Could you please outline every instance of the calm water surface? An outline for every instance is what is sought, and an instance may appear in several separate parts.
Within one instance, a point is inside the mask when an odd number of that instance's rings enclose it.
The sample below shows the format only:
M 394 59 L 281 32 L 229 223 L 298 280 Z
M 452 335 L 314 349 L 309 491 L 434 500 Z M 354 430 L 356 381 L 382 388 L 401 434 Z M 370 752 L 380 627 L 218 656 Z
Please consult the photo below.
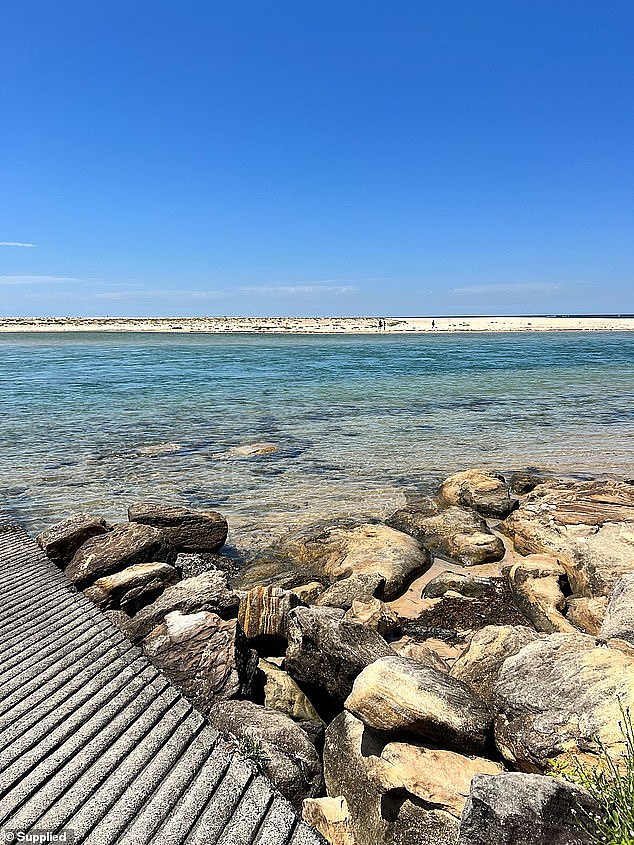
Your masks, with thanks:
M 443 475 L 477 464 L 507 471 L 533 465 L 557 472 L 634 477 L 634 333 L 592 334 L 575 333 L 394 336 L 308 336 L 101 334 L 20 334 L 0 336 L 0 505 L 15 511 L 34 532 L 83 508 L 119 521 L 132 501 L 150 497 L 187 505 L 217 507 L 230 517 L 233 542 L 250 545 L 266 543 L 285 528 L 330 514 L 384 514 L 404 502 L 407 496 L 429 491 Z M 276 443 L 276 453 L 246 460 L 226 459 L 230 447 L 259 441 Z M 153 456 L 142 453 L 147 447 L 164 447 L 167 453 Z

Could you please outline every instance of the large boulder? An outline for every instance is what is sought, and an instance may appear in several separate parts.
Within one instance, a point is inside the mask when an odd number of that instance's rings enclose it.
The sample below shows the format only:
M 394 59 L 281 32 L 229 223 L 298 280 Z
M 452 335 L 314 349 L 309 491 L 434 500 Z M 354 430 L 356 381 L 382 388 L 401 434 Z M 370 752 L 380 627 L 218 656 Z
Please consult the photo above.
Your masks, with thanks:
M 334 583 L 320 593 L 314 602 L 318 606 L 329 606 L 347 610 L 351 608 L 354 601 L 358 599 L 382 595 L 386 580 L 378 573 L 367 572 L 354 574 Z
M 104 610 L 119 609 L 132 616 L 142 607 L 158 598 L 165 588 L 178 582 L 179 578 L 175 568 L 163 562 L 151 562 L 153 563 L 137 564 L 98 579 L 83 593 Z
M 471 510 L 455 506 L 441 508 L 432 500 L 427 500 L 397 511 L 386 523 L 393 528 L 411 535 L 425 547 L 435 553 L 468 566 L 477 565 L 499 561 L 504 557 L 505 549 L 503 541 L 492 533 L 483 518 Z
M 522 554 L 541 553 L 555 555 L 566 570 L 573 593 L 584 596 L 609 595 L 621 576 L 634 571 L 634 484 L 608 480 L 579 482 L 552 481 L 541 484 L 527 497 L 523 504 L 506 519 L 503 525 L 508 534 L 513 537 L 516 549 Z
M 241 626 L 248 639 L 282 640 L 286 638 L 289 611 L 300 604 L 298 597 L 292 592 L 284 590 L 278 587 L 261 587 L 255 587 L 241 595 L 238 617 Z
M 311 702 L 287 672 L 278 666 L 264 659 L 259 659 L 258 667 L 264 676 L 264 702 L 265 706 L 283 713 L 300 722 L 305 721 L 320 722 L 321 720 Z
M 249 694 L 253 688 L 257 667 L 257 654 L 250 649 L 235 620 L 223 620 L 218 615 L 206 611 L 190 614 L 175 611 L 167 614 L 164 621 L 150 632 L 143 641 L 143 651 L 155 666 L 163 671 L 167 676 L 202 713 L 208 713 L 218 698 L 225 699 Z
M 166 560 L 169 552 L 165 537 L 161 531 L 151 526 L 132 523 L 117 525 L 111 532 L 91 537 L 78 550 L 65 570 L 65 575 L 79 587 L 86 586 L 100 577 L 136 564 Z
M 618 638 L 634 645 L 634 573 L 623 576 L 619 581 L 611 595 L 600 631 L 600 635 L 603 640 Z
M 578 629 L 566 619 L 563 613 L 566 607 L 566 601 L 563 590 L 566 580 L 565 570 L 552 556 L 541 554 L 534 554 L 521 559 L 504 570 L 508 578 L 515 603 L 538 631 L 549 633 L 559 632 L 566 633 L 575 633 Z
M 345 701 L 345 708 L 374 730 L 406 732 L 421 739 L 460 751 L 471 752 L 483 750 L 489 745 L 492 721 L 492 715 L 483 701 L 477 697 L 467 685 L 432 666 L 397 656 L 389 656 L 378 659 L 364 669 L 355 681 L 351 693 Z
M 516 654 L 526 645 L 538 638 L 538 634 L 529 628 L 522 626 L 487 626 L 473 634 L 467 650 L 454 662 L 450 669 L 450 675 L 466 684 L 485 702 L 491 701 L 501 666 L 507 658 Z
M 150 503 L 137 503 L 128 508 L 128 517 L 130 522 L 153 526 L 162 530 L 173 551 L 196 552 L 215 552 L 223 546 L 226 540 L 228 528 L 226 519 L 219 513 L 209 510 L 197 510 L 169 505 Z
M 510 772 L 497 775 L 477 774 L 472 781 L 471 792 L 463 813 L 457 845 L 544 845 L 589 845 L 598 841 L 590 834 L 590 816 L 598 811 L 595 803 L 583 789 L 554 778 L 531 774 Z
M 634 657 L 618 650 L 599 646 L 594 637 L 579 634 L 553 634 L 530 643 L 503 662 L 495 689 L 495 706 L 498 713 L 495 720 L 495 741 L 502 755 L 521 771 L 544 772 L 556 758 L 586 761 L 591 765 L 596 763 L 603 746 L 616 760 L 625 753 L 623 737 L 618 726 L 622 708 L 634 708 Z
M 352 575 L 369 574 L 374 576 L 378 575 L 384 579 L 383 597 L 387 600 L 401 594 L 412 580 L 429 569 L 431 562 L 431 554 L 408 535 L 382 524 L 367 523 L 359 525 L 338 525 L 307 530 L 287 538 L 282 545 L 283 551 L 300 562 L 313 568 L 318 574 L 333 582 Z
M 363 669 L 377 659 L 394 653 L 388 644 L 377 632 L 344 619 L 344 611 L 326 608 L 300 607 L 291 611 L 287 630 L 288 644 L 285 667 L 289 674 L 299 682 L 318 709 L 327 715 L 337 711 L 341 703 L 350 693 L 355 679 Z
M 209 722 L 226 735 L 235 737 L 242 752 L 253 760 L 285 797 L 299 808 L 305 797 L 316 797 L 323 792 L 323 776 L 321 763 L 318 754 L 304 731 L 289 717 L 275 710 L 247 701 L 223 701 L 216 704 L 209 714 Z
M 38 535 L 37 542 L 49 559 L 61 567 L 66 565 L 81 546 L 90 538 L 107 533 L 109 527 L 103 518 L 85 513 L 79 513 L 68 519 L 54 525 Z
M 472 508 L 482 515 L 488 517 L 504 519 L 518 505 L 518 500 L 511 497 L 509 488 L 503 476 L 483 469 L 473 469 L 456 473 L 445 480 L 440 487 L 438 493 L 440 500 L 447 505 L 457 505 Z
M 175 611 L 187 614 L 202 610 L 211 611 L 226 619 L 236 616 L 240 599 L 235 592 L 228 587 L 226 574 L 218 571 L 209 571 L 166 588 L 156 600 L 139 611 L 126 625 L 125 630 L 128 636 L 134 640 L 142 639 L 154 628 L 161 623 L 168 613 Z

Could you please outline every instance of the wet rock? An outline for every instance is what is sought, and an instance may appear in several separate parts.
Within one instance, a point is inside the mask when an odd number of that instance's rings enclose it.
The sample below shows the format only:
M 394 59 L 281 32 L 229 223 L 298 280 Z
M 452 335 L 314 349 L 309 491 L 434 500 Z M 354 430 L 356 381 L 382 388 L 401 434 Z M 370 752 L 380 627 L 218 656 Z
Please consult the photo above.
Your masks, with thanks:
M 330 845 L 356 845 L 352 831 L 352 819 L 344 796 L 333 797 L 309 798 L 304 800 L 302 810 L 303 819 L 320 833 Z
M 621 578 L 615 587 L 608 602 L 606 614 L 600 630 L 600 635 L 603 640 L 609 640 L 615 638 L 634 644 L 634 572 Z
M 179 578 L 175 568 L 165 563 L 154 562 L 143 564 L 137 564 L 115 573 L 97 579 L 92 586 L 83 591 L 89 599 L 103 609 L 120 609 L 129 615 L 133 615 L 142 607 L 158 598 L 165 588 L 178 582 Z
M 257 669 L 257 654 L 248 648 L 246 640 L 239 630 L 236 620 L 223 620 L 216 614 L 205 611 L 189 614 L 176 611 L 167 614 L 164 621 L 150 632 L 143 641 L 143 651 L 155 666 L 163 671 L 167 676 L 202 713 L 208 713 L 218 698 L 224 699 L 249 694 L 253 686 Z
M 581 596 L 609 595 L 619 578 L 633 570 L 634 528 L 634 486 L 623 482 L 609 480 L 577 482 L 550 481 L 540 485 L 528 496 L 523 504 L 504 521 L 504 530 L 513 538 L 516 549 L 522 554 L 541 553 L 555 555 L 566 570 L 573 594 Z
M 383 598 L 387 600 L 400 594 L 414 578 L 423 573 L 431 566 L 431 556 L 414 539 L 385 525 L 369 523 L 360 525 L 336 525 L 309 529 L 286 539 L 282 547 L 283 551 L 300 562 L 313 568 L 318 575 L 326 577 L 332 582 L 353 575 L 368 574 L 384 578 Z
M 315 797 L 321 794 L 323 787 L 323 777 L 321 763 L 314 747 L 302 729 L 289 717 L 275 710 L 247 701 L 219 701 L 209 714 L 209 722 L 223 733 L 235 737 L 242 753 L 251 758 L 286 798 L 298 808 L 306 797 Z
M 565 762 L 573 758 L 591 765 L 596 764 L 600 750 L 599 742 L 616 759 L 624 754 L 624 743 L 618 725 L 621 714 L 620 705 L 634 709 L 634 659 L 621 651 L 599 646 L 594 638 L 581 634 L 552 634 L 526 646 L 503 662 L 495 689 L 495 707 L 498 712 L 495 722 L 495 741 L 503 756 L 522 771 L 543 772 L 556 757 Z
M 260 670 L 264 675 L 264 702 L 265 706 L 283 713 L 298 721 L 308 721 L 321 722 L 320 718 L 310 701 L 286 671 L 266 660 L 260 659 L 258 666 Z
M 237 615 L 239 600 L 237 594 L 228 587 L 226 574 L 216 571 L 211 571 L 195 577 L 187 579 L 165 589 L 161 595 L 151 604 L 140 610 L 130 621 L 126 627 L 126 632 L 131 639 L 136 640 L 142 639 L 154 628 L 161 623 L 168 613 L 176 611 L 186 614 L 204 610 L 216 613 L 223 618 L 230 618 Z
M 346 620 L 343 611 L 326 608 L 300 608 L 289 613 L 288 642 L 285 666 L 290 675 L 299 682 L 319 711 L 327 715 L 334 714 L 351 690 L 354 680 L 361 671 L 376 659 L 393 653 L 391 648 L 379 634 L 363 626 Z
M 398 511 L 387 521 L 388 525 L 398 530 L 409 534 L 431 551 L 456 561 L 467 566 L 496 562 L 502 559 L 505 553 L 504 542 L 490 531 L 484 519 L 472 511 L 454 506 L 432 513 L 429 506 L 416 505 Z
M 481 469 L 472 469 L 454 474 L 443 482 L 439 489 L 439 499 L 447 505 L 456 505 L 472 508 L 485 517 L 504 519 L 517 506 L 518 501 L 510 496 L 509 488 L 503 476 Z
M 547 480 L 545 476 L 537 472 L 527 472 L 515 472 L 511 474 L 509 484 L 511 492 L 520 495 L 524 495 L 533 491 L 535 487 Z
M 571 623 L 579 630 L 594 636 L 599 634 L 602 622 L 604 618 L 607 606 L 607 598 L 604 596 L 594 598 L 571 596 L 566 599 L 566 606 L 565 613 L 567 620 Z
M 379 574 L 370 572 L 355 574 L 336 582 L 321 592 L 315 602 L 316 606 L 329 606 L 347 610 L 351 608 L 354 600 L 366 597 L 372 597 L 382 594 L 386 580 Z
M 210 510 L 196 510 L 163 504 L 147 503 L 138 503 L 128 508 L 128 517 L 131 523 L 137 523 L 152 526 L 161 530 L 174 551 L 205 552 L 215 552 L 223 546 L 226 540 L 228 528 L 226 519 L 220 514 Z
M 369 598 L 365 600 L 355 599 L 350 610 L 346 612 L 345 619 L 365 626 L 377 632 L 384 637 L 398 628 L 400 623 L 398 614 L 384 603 L 376 598 Z
M 168 554 L 168 547 L 164 536 L 161 531 L 151 526 L 129 523 L 116 526 L 112 531 L 88 539 L 75 554 L 65 570 L 65 575 L 79 587 L 84 587 L 100 577 L 136 564 L 165 560 Z
M 467 685 L 430 666 L 397 656 L 381 657 L 365 668 L 355 680 L 352 691 L 345 702 L 346 709 L 370 727 L 381 731 L 402 731 L 422 739 L 461 751 L 470 752 L 483 750 L 489 742 L 492 716 L 487 707 L 471 690 Z
M 286 638 L 289 611 L 300 604 L 298 597 L 293 592 L 274 587 L 266 587 L 258 586 L 241 595 L 238 615 L 238 619 L 243 630 L 248 639 L 267 638 L 273 640 Z
M 487 626 L 474 634 L 465 653 L 459 657 L 451 667 L 450 674 L 455 678 L 466 684 L 485 702 L 491 702 L 501 666 L 507 658 L 516 654 L 526 645 L 538 639 L 538 634 L 527 627 L 519 626 Z
M 551 555 L 528 555 L 504 570 L 508 577 L 513 598 L 516 604 L 538 631 L 549 633 L 559 632 L 566 633 L 576 633 L 577 629 L 563 615 L 566 603 L 562 588 L 567 582 L 565 570 Z
M 37 542 L 49 559 L 61 567 L 65 566 L 84 543 L 91 538 L 107 533 L 108 529 L 106 521 L 100 517 L 84 513 L 80 513 L 67 520 L 56 524 L 38 535 Z
M 232 585 L 239 590 L 249 590 L 258 586 L 275 586 L 284 589 L 294 590 L 311 582 L 316 583 L 315 574 L 309 567 L 300 565 L 297 561 L 276 551 L 268 550 L 255 555 L 232 579 Z M 320 590 L 325 589 L 320 583 Z
M 422 598 L 438 598 L 443 596 L 449 591 L 457 592 L 464 596 L 472 598 L 483 598 L 495 595 L 499 588 L 499 578 L 479 577 L 469 573 L 462 574 L 448 571 L 444 571 L 427 583 L 423 589 Z
M 486 774 L 476 775 L 472 781 L 471 792 L 462 817 L 458 845 L 549 845 L 590 845 L 596 840 L 584 830 L 583 816 L 596 812 L 596 805 L 585 791 L 573 785 L 551 777 L 513 772 L 493 776 Z

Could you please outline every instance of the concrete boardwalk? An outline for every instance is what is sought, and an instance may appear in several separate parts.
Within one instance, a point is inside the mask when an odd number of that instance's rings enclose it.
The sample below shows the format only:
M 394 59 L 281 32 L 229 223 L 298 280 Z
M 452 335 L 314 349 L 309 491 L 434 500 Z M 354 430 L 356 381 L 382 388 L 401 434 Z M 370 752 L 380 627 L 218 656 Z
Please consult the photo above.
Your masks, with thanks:
M 0 843 L 12 840 L 12 831 L 68 831 L 67 842 L 98 844 L 169 845 L 180 843 L 215 845 L 317 845 L 324 840 L 299 820 L 292 808 L 257 770 L 224 740 L 89 600 L 74 590 L 26 533 L 7 516 L 0 513 Z

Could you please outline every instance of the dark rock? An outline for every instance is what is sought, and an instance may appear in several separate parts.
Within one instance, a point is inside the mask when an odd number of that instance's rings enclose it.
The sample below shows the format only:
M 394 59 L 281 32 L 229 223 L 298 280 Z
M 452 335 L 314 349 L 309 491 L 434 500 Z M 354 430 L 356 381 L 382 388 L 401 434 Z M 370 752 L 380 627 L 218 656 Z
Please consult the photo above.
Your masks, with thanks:
M 590 845 L 597 840 L 584 830 L 589 828 L 589 815 L 597 812 L 596 804 L 583 789 L 551 777 L 512 772 L 492 776 L 485 774 L 476 775 L 472 782 L 471 791 L 462 816 L 458 845 L 544 845 Z
M 130 616 L 137 612 L 141 607 L 154 601 L 166 587 L 177 583 L 179 579 L 176 569 L 165 563 L 154 562 L 143 564 L 137 564 L 120 571 L 97 579 L 92 586 L 86 589 L 83 593 L 102 609 L 120 609 Z
M 547 480 L 545 475 L 534 472 L 513 472 L 510 477 L 510 491 L 518 495 L 525 495 L 533 491 L 535 487 Z
M 228 528 L 226 519 L 219 513 L 209 510 L 196 510 L 168 505 L 149 503 L 140 503 L 131 506 L 128 511 L 129 522 L 149 525 L 161 529 L 174 551 L 195 552 L 215 552 L 223 546 L 226 540 Z
M 623 640 L 634 645 L 634 573 L 622 577 L 614 588 L 609 600 L 605 617 L 600 632 L 601 638 L 605 640 L 616 638 Z
M 81 546 L 90 538 L 104 534 L 108 531 L 108 526 L 103 518 L 85 513 L 81 513 L 55 525 L 38 535 L 37 542 L 49 559 L 61 567 L 66 565 Z
M 184 579 L 196 576 L 208 571 L 218 570 L 225 572 L 231 577 L 237 574 L 240 570 L 241 566 L 239 562 L 225 555 L 214 553 L 200 553 L 184 552 L 177 555 L 174 565 L 180 574 Z
M 510 496 L 509 488 L 503 476 L 483 469 L 473 469 L 457 473 L 445 480 L 439 489 L 439 499 L 447 505 L 456 505 L 472 508 L 485 517 L 504 519 L 518 505 L 518 501 Z
M 165 589 L 158 599 L 138 612 L 126 627 L 126 632 L 131 639 L 136 640 L 142 639 L 161 623 L 168 613 L 176 611 L 186 614 L 204 610 L 216 613 L 226 620 L 237 615 L 239 600 L 237 594 L 228 587 L 226 574 L 214 570 L 195 577 L 187 579 Z
M 202 713 L 208 713 L 218 698 L 223 699 L 250 694 L 257 670 L 257 654 L 249 648 L 237 625 L 237 620 L 223 620 L 216 614 L 205 611 L 186 615 L 175 611 L 167 614 L 164 621 L 150 632 L 143 641 L 143 650 L 155 666 L 164 672 L 167 676 Z
M 499 590 L 499 578 L 479 577 L 468 573 L 464 574 L 446 571 L 440 574 L 427 583 L 423 589 L 422 598 L 436 598 L 444 596 L 445 592 L 452 591 L 457 592 L 466 597 L 475 598 L 483 598 L 495 596 Z
M 323 777 L 321 764 L 316 750 L 302 729 L 289 717 L 275 710 L 247 701 L 226 701 L 217 703 L 209 715 L 210 723 L 223 733 L 236 738 L 240 750 L 255 763 L 289 801 L 298 807 L 305 797 L 316 797 L 323 792 Z
M 86 586 L 98 578 L 136 564 L 165 560 L 169 552 L 164 536 L 160 530 L 150 526 L 131 523 L 126 523 L 115 527 L 112 531 L 102 535 L 94 536 L 85 542 L 75 554 L 65 571 L 66 576 L 79 587 Z
M 351 608 L 354 600 L 366 597 L 381 596 L 386 581 L 379 573 L 359 573 L 350 576 L 334 583 L 320 594 L 314 603 L 318 606 L 328 606 L 347 610 Z

